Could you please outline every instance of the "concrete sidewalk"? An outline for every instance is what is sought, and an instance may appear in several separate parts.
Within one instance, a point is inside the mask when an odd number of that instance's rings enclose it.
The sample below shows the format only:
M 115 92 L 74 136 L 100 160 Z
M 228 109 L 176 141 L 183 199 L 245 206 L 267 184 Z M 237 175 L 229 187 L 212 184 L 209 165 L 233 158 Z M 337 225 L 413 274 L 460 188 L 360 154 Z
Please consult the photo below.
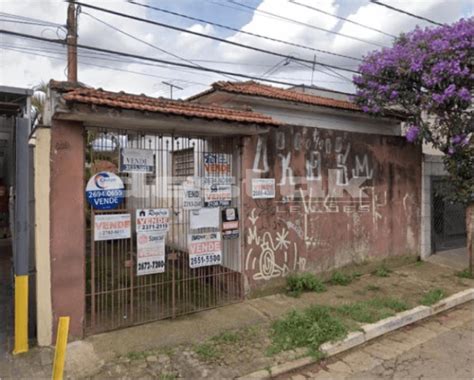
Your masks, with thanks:
M 219 371 L 222 365 L 201 363 L 192 352 L 194 346 L 224 332 L 231 330 L 237 331 L 256 326 L 263 330 L 274 320 L 293 309 L 302 309 L 312 304 L 318 304 L 335 306 L 369 299 L 375 296 L 398 297 L 413 306 L 418 305 L 423 294 L 434 288 L 442 288 L 447 296 L 474 286 L 474 280 L 456 278 L 454 269 L 429 263 L 413 263 L 394 270 L 389 277 L 377 277 L 369 274 L 361 276 L 347 286 L 329 286 L 325 293 L 305 293 L 299 299 L 280 294 L 255 299 L 170 320 L 164 320 L 89 337 L 82 341 L 75 342 L 68 344 L 67 363 L 67 374 L 75 378 L 93 375 L 98 379 L 108 377 L 147 377 L 159 370 L 155 361 L 162 357 L 156 353 L 178 347 L 181 353 L 189 352 L 189 367 L 201 369 L 199 373 L 188 373 L 188 376 L 199 376 Z M 36 377 L 50 377 L 52 349 L 35 349 L 26 355 L 0 363 L 0 378 Z M 234 353 L 242 364 L 229 364 L 229 371 L 220 373 L 224 376 L 244 374 L 271 364 L 274 359 L 261 354 L 265 351 L 265 337 L 259 337 L 252 343 L 253 347 L 239 347 L 240 352 Z M 141 356 L 140 361 L 134 363 L 129 357 Z M 111 366 L 117 369 L 118 373 L 111 371 Z M 171 360 L 169 354 L 163 361 Z M 256 357 L 259 352 L 262 359 Z M 244 360 L 246 354 L 250 359 Z

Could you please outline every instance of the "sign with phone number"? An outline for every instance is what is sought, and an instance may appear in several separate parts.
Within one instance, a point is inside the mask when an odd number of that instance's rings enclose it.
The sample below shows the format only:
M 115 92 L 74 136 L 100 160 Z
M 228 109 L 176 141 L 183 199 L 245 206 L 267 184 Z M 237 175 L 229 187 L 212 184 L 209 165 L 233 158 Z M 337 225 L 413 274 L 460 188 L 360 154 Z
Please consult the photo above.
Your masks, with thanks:
M 221 236 L 220 232 L 211 232 L 209 233 L 188 234 L 188 240 L 189 256 L 190 268 L 197 268 L 202 267 L 222 264 L 222 249 Z

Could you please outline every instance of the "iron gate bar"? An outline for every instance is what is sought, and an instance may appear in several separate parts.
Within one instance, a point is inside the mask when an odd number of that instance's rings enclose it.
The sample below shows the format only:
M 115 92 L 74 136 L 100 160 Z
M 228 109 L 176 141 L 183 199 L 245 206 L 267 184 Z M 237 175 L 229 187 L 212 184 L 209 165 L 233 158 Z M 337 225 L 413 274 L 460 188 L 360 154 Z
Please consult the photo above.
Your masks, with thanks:
M 182 210 L 180 182 L 171 175 L 186 175 L 194 159 L 193 176 L 202 178 L 204 174 L 202 158 L 205 153 L 233 153 L 237 138 L 181 136 L 145 133 L 118 129 L 88 128 L 86 136 L 87 146 L 85 169 L 87 180 L 93 172 L 118 168 L 119 149 L 123 147 L 153 150 L 155 165 L 153 174 L 135 174 L 119 173 L 125 184 L 126 190 L 130 195 L 119 208 L 110 211 L 87 209 L 89 223 L 87 230 L 90 246 L 87 250 L 86 291 L 86 335 L 165 318 L 170 318 L 235 302 L 240 302 L 243 297 L 243 284 L 241 271 L 240 240 L 221 240 L 223 255 L 223 265 L 190 269 L 187 248 L 187 236 L 190 231 L 189 211 Z M 129 213 L 133 219 L 137 208 L 168 208 L 170 212 L 170 228 L 167 234 L 165 252 L 165 272 L 142 276 L 136 276 L 136 240 L 133 233 L 131 238 L 112 241 L 94 241 L 93 230 L 95 216 L 100 214 Z M 231 154 L 233 183 L 238 185 L 237 175 L 238 171 L 237 158 Z M 241 199 L 233 196 L 231 206 L 238 207 Z M 210 232 L 208 228 L 196 232 Z M 183 166 L 178 168 L 178 158 Z

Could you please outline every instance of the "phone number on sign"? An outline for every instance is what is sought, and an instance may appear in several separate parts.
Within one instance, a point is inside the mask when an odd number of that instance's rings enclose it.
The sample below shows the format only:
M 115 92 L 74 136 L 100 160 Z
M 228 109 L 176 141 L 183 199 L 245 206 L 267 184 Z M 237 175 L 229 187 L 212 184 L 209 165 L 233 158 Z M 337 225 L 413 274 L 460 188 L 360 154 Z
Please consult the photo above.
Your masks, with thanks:
M 222 255 L 220 254 L 208 254 L 206 255 L 191 256 L 190 259 L 190 268 L 194 268 L 213 265 L 220 264 L 222 263 Z
M 145 271 L 149 270 L 156 269 L 164 268 L 165 264 L 165 262 L 163 261 L 146 261 L 148 262 L 144 262 L 138 263 L 138 271 Z

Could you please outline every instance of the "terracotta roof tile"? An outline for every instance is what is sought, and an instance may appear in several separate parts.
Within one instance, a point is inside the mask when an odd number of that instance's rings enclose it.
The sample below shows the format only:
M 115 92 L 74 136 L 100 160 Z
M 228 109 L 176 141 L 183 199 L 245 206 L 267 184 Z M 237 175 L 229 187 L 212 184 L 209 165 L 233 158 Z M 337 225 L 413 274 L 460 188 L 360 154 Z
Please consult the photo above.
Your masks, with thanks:
M 240 94 L 258 96 L 282 100 L 334 108 L 356 111 L 361 111 L 360 107 L 349 101 L 339 100 L 323 97 L 302 93 L 295 91 L 263 84 L 252 81 L 240 82 L 229 82 L 221 81 L 213 84 L 213 89 L 204 92 L 190 98 L 191 100 L 216 90 Z
M 63 99 L 67 102 L 74 102 L 104 106 L 132 110 L 136 110 L 191 117 L 213 120 L 220 120 L 233 122 L 262 124 L 272 126 L 277 126 L 281 124 L 268 116 L 251 111 L 250 109 L 246 110 L 227 108 L 211 105 L 203 105 L 184 101 L 150 97 L 143 95 L 128 94 L 123 92 L 118 93 L 97 89 L 80 87 L 72 88 L 69 86 L 59 86 L 58 83 L 54 83 L 54 87 L 63 90 Z

